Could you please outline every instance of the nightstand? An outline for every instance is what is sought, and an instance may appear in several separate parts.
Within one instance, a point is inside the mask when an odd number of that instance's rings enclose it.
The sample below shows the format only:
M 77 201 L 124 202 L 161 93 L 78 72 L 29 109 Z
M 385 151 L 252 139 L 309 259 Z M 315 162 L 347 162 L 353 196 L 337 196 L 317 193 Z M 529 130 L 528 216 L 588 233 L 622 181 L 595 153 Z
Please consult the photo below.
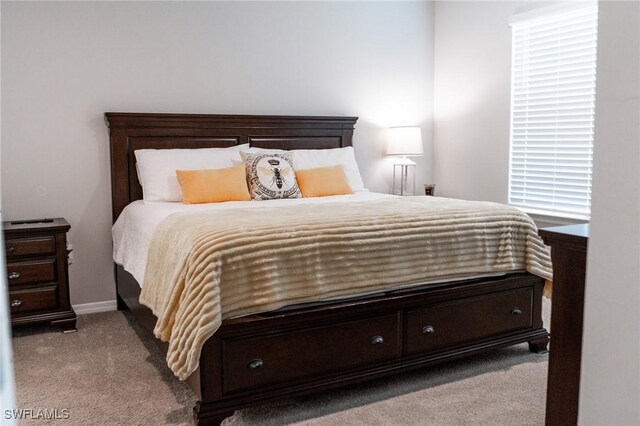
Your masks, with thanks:
M 540 229 L 539 234 L 551 249 L 553 269 L 553 300 L 551 312 L 551 328 L 553 332 L 553 340 L 549 353 L 547 397 L 545 425 L 577 424 L 578 413 L 583 332 L 583 321 L 586 271 L 589 233 L 589 224 L 578 224 Z
M 45 219 L 3 222 L 11 321 L 12 326 L 26 324 L 45 322 L 61 327 L 63 332 L 76 332 L 76 315 L 70 303 L 68 280 L 68 256 L 66 235 L 71 227 L 63 217 L 55 219 Z

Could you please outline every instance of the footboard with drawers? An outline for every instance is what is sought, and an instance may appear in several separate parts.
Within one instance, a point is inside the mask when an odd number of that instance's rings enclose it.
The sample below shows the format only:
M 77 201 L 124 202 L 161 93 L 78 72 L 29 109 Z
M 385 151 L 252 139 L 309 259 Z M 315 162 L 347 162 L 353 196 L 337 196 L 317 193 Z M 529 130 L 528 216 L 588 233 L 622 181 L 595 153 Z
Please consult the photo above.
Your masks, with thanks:
M 518 273 L 499 277 L 428 285 L 408 291 L 390 292 L 343 302 L 336 302 L 227 320 L 202 349 L 199 369 L 186 381 L 201 401 L 193 408 L 196 424 L 219 424 L 237 409 L 271 401 L 288 396 L 310 393 L 374 379 L 527 341 L 531 351 L 547 352 L 548 334 L 542 323 L 541 309 L 544 280 L 527 273 Z M 119 295 L 151 333 L 155 319 L 149 310 L 137 302 L 139 287 L 131 275 L 117 266 Z

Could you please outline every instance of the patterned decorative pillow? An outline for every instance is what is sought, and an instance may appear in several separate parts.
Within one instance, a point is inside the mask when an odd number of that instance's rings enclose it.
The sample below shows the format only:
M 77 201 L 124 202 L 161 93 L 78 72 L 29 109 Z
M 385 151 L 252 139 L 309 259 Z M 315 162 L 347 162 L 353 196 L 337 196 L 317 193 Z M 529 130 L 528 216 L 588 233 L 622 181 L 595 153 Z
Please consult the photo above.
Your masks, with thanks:
M 241 152 L 240 154 L 246 166 L 247 174 L 247 178 L 252 199 L 257 200 L 282 199 L 285 198 L 301 198 L 301 193 L 297 183 L 293 166 L 293 157 L 291 153 L 253 153 Z

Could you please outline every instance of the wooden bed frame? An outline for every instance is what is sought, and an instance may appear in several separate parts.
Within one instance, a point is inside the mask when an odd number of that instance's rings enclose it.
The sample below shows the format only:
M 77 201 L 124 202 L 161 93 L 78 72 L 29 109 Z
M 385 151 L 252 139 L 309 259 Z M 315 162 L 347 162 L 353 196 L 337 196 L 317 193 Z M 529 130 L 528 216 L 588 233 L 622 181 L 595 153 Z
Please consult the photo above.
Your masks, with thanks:
M 531 351 L 546 352 L 549 339 L 542 323 L 541 306 L 544 280 L 527 273 L 513 273 L 505 276 L 434 284 L 347 300 L 272 312 L 224 321 L 222 327 L 207 341 L 202 350 L 199 368 L 186 381 L 200 400 L 193 409 L 196 424 L 218 425 L 237 409 L 293 395 L 301 395 L 375 379 L 527 341 Z M 351 146 L 356 117 L 313 117 L 105 113 L 110 133 L 113 215 L 114 222 L 126 205 L 143 197 L 136 171 L 134 150 L 146 148 L 185 148 L 226 147 L 245 143 L 264 148 L 299 149 L 323 149 Z M 142 326 L 152 333 L 156 319 L 149 309 L 138 303 L 140 287 L 132 275 L 116 264 L 116 280 L 119 309 L 130 309 Z M 168 345 L 156 340 L 165 353 Z

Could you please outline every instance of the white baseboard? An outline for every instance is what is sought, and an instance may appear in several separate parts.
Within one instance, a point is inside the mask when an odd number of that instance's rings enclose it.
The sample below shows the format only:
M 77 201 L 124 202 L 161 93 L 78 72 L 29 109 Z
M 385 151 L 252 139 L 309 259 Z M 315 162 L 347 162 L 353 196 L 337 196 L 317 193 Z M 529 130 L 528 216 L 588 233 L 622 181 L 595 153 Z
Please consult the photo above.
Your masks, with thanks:
M 117 310 L 117 304 L 116 300 L 111 300 L 107 301 L 97 302 L 92 303 L 78 304 L 72 306 L 76 314 L 80 315 L 82 314 L 86 314 L 102 312 L 113 311 Z

